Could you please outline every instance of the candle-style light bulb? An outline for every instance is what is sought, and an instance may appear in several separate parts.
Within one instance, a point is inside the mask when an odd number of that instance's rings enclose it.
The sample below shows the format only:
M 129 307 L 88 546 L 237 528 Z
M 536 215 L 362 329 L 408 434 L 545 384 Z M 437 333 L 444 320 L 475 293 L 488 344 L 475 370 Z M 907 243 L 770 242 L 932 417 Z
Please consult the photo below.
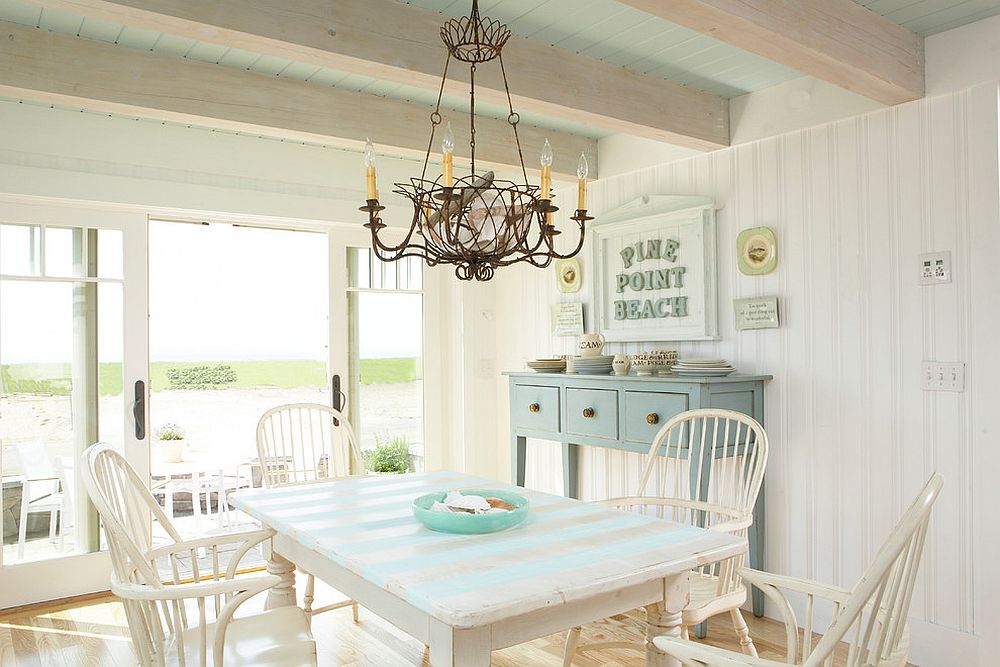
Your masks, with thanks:
M 585 155 L 582 151 L 581 154 L 579 161 L 578 160 L 577 173 L 578 179 L 585 180 L 589 172 L 589 165 Z
M 442 151 L 443 183 L 445 187 L 452 187 L 453 183 L 453 152 L 455 143 L 455 139 L 450 120 L 446 126 L 441 145 Z
M 366 183 L 367 199 L 372 200 L 378 199 L 376 180 L 376 171 L 375 166 L 376 158 L 374 146 L 369 138 L 367 139 L 364 151 L 364 160 L 366 175 Z
M 541 170 L 541 199 L 546 200 L 550 200 L 551 174 L 551 166 L 553 159 L 553 155 L 552 146 L 546 137 L 540 156 Z
M 552 147 L 548 139 L 546 137 L 540 156 L 540 162 L 543 167 L 550 167 L 553 160 L 553 152 Z
M 589 165 L 585 155 L 582 151 L 577 168 L 578 184 L 578 204 L 577 209 L 582 211 L 586 209 L 586 180 L 589 170 Z

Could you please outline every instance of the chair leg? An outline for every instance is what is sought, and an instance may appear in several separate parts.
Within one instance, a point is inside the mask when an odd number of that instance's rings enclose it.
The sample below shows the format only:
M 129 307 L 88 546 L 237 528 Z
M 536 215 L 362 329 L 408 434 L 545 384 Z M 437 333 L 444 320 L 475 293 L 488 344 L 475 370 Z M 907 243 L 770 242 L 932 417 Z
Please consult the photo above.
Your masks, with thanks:
M 739 608 L 731 610 L 731 614 L 735 630 L 739 638 L 741 649 L 744 653 L 753 657 L 759 657 L 749 632 L 748 627 Z
M 308 618 L 311 620 L 313 602 L 314 600 L 315 578 L 312 574 L 308 574 L 307 579 L 303 602 L 304 606 L 303 610 Z
M 579 644 L 581 632 L 581 627 L 578 626 L 573 628 L 568 631 L 565 643 L 564 652 L 563 667 L 570 667 L 575 656 L 577 648 Z
M 55 544 L 57 531 L 58 515 L 58 510 L 49 510 L 49 537 L 50 543 Z

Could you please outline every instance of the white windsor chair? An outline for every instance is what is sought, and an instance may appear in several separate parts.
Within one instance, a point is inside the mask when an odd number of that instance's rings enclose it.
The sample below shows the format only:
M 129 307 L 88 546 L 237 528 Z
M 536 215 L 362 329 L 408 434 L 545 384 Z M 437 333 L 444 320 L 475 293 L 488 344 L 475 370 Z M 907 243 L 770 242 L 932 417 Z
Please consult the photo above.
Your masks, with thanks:
M 745 538 L 752 523 L 754 506 L 761 487 L 768 457 L 768 440 L 763 427 L 750 416 L 735 411 L 716 409 L 698 409 L 682 413 L 669 420 L 656 435 L 648 452 L 636 495 L 599 501 L 606 505 L 681 523 L 729 533 Z M 747 590 L 738 572 L 747 556 L 741 555 L 692 570 L 689 576 L 690 598 L 682 613 L 682 633 L 686 638 L 690 628 L 720 613 L 729 612 L 743 650 L 755 657 L 756 652 L 740 608 L 747 598 Z M 564 651 L 564 666 L 568 667 L 578 652 L 627 648 L 645 651 L 645 644 L 637 642 L 603 642 L 580 645 L 581 627 L 569 630 Z
M 261 466 L 263 487 L 268 488 L 308 483 L 365 473 L 362 456 L 352 427 L 341 411 L 322 404 L 300 403 L 277 406 L 262 414 L 257 427 L 257 440 L 258 456 Z M 358 604 L 352 599 L 313 609 L 315 590 L 315 576 L 306 571 L 307 579 L 303 603 L 308 617 L 331 610 L 351 606 L 354 622 L 358 622 Z
M 832 667 L 835 647 L 847 638 L 849 645 L 845 667 L 902 667 L 906 664 L 909 648 L 909 630 L 906 622 L 932 508 L 943 486 L 943 476 L 934 473 L 899 521 L 873 561 L 853 589 L 848 589 L 797 578 L 744 569 L 740 573 L 746 580 L 761 588 L 780 610 L 786 627 L 787 655 L 785 663 L 755 658 L 678 638 L 658 637 L 653 640 L 656 646 L 688 667 L 780 667 L 791 664 L 806 667 Z M 833 607 L 833 621 L 813 649 L 814 617 L 817 599 Z M 804 635 L 800 650 L 797 620 L 791 605 L 782 589 L 805 596 Z
M 80 474 L 89 496 L 102 518 L 113 567 L 111 589 L 123 601 L 135 654 L 142 666 L 191 665 L 222 667 L 265 664 L 286 667 L 316 664 L 316 648 L 304 612 L 295 606 L 282 607 L 234 620 L 234 611 L 249 598 L 282 583 L 277 575 L 235 576 L 240 560 L 254 546 L 274 535 L 272 530 L 258 530 L 184 541 L 131 465 L 113 447 L 99 442 L 86 450 Z M 149 512 L 159 521 L 174 543 L 155 548 L 149 547 Z M 162 582 L 158 573 L 157 560 L 165 559 L 172 573 L 172 581 Z M 235 549 L 225 570 L 220 568 L 220 547 Z M 196 554 L 200 548 L 209 551 L 209 564 L 205 566 Z M 181 571 L 181 559 L 190 561 L 191 573 Z

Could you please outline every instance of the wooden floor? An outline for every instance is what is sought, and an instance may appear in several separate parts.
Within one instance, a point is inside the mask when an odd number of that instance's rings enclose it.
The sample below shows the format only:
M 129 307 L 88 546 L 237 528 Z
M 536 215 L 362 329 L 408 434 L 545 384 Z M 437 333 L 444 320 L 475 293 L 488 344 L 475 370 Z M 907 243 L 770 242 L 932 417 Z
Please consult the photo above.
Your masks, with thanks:
M 0 611 L 0 667 L 45 666 L 109 666 L 134 664 L 123 609 L 114 598 L 102 595 L 4 613 Z M 363 608 L 359 624 L 351 622 L 350 608 L 325 613 L 314 618 L 313 631 L 318 643 L 320 665 L 383 667 L 429 666 L 424 646 Z M 554 635 L 525 644 L 494 652 L 492 663 L 496 667 L 560 666 L 564 636 Z M 784 630 L 782 625 L 769 619 L 756 619 L 748 614 L 747 621 L 761 657 L 784 661 Z M 573 664 L 579 667 L 641 667 L 644 663 L 642 654 L 616 650 L 580 655 Z M 625 618 L 585 631 L 584 641 L 596 641 L 609 638 L 638 639 L 639 634 Z M 711 622 L 707 642 L 735 650 L 739 647 L 726 614 Z M 262 595 L 243 606 L 259 603 Z M 835 666 L 844 665 L 841 655 Z

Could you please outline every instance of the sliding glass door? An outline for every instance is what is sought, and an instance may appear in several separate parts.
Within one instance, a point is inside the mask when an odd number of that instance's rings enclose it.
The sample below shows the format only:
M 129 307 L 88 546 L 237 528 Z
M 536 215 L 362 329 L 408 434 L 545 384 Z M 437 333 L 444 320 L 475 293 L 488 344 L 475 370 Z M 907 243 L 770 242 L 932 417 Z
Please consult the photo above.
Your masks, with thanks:
M 104 589 L 108 586 L 109 559 L 103 551 L 99 523 L 78 475 L 84 450 L 96 441 L 103 441 L 123 450 L 140 470 L 146 470 L 143 400 L 145 377 L 145 218 L 136 216 L 68 208 L 4 204 L 0 211 L 0 456 L 3 544 L 0 554 L 0 608 Z

